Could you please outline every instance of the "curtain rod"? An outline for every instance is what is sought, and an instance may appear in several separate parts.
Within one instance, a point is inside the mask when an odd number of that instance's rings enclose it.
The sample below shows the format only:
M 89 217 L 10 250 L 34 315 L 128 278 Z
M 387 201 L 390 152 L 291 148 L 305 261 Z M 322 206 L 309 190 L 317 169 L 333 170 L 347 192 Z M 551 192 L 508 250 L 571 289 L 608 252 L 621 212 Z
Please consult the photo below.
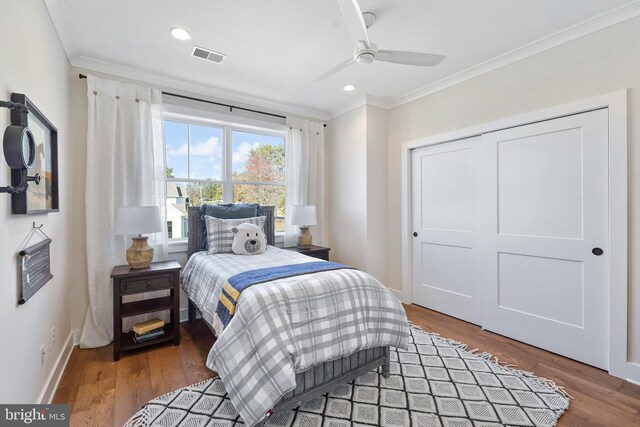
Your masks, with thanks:
M 231 113 L 235 109 L 250 112 L 279 118 L 286 119 L 286 116 L 276 114 L 242 107 L 238 107 L 233 105 L 212 101 L 199 98 L 192 97 L 169 92 L 164 92 L 163 90 L 162 94 L 165 95 L 206 103 L 225 107 L 229 108 Z M 86 79 L 87 75 L 79 74 L 79 79 Z M 323 127 L 326 127 L 326 124 L 323 124 Z

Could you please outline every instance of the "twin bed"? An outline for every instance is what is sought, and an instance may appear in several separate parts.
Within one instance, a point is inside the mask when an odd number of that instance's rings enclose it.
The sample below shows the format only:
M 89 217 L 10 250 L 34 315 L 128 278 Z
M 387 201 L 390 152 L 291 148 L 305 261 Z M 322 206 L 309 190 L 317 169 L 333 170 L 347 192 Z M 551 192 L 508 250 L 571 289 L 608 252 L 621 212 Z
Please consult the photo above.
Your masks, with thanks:
M 366 273 L 353 269 L 339 269 L 278 279 L 245 289 L 238 300 L 235 314 L 226 327 L 215 322 L 215 312 L 222 287 L 229 277 L 240 273 L 268 267 L 297 265 L 319 260 L 295 252 L 275 248 L 274 206 L 259 207 L 260 215 L 266 216 L 264 229 L 269 247 L 263 254 L 246 256 L 223 253 L 208 255 L 202 250 L 205 237 L 201 231 L 203 218 L 200 207 L 189 207 L 189 260 L 182 273 L 181 284 L 189 299 L 189 320 L 194 322 L 197 309 L 217 337 L 207 359 L 207 366 L 219 374 L 235 408 L 247 425 L 263 425 L 270 415 L 290 410 L 364 374 L 379 367 L 383 376 L 388 377 L 390 370 L 389 346 L 406 347 L 408 338 L 407 320 L 401 305 L 382 284 Z

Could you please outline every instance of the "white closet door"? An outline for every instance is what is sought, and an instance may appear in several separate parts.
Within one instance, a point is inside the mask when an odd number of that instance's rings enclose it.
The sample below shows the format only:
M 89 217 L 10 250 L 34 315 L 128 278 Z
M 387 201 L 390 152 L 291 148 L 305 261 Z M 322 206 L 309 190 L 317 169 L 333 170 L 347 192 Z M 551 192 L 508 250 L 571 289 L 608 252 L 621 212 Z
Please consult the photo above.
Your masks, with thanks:
M 412 253 L 412 289 L 414 302 L 425 307 L 478 324 L 481 316 L 474 273 L 475 263 L 473 226 L 474 220 L 473 203 L 474 184 L 473 167 L 474 158 L 473 151 L 480 138 L 473 138 L 444 144 L 417 149 L 412 152 L 412 224 L 413 228 Z
M 575 115 L 483 135 L 478 151 L 478 207 L 480 214 L 478 233 L 478 276 L 482 290 L 483 327 L 487 329 L 601 368 L 608 368 L 608 215 L 607 211 L 608 149 L 608 113 L 606 109 Z

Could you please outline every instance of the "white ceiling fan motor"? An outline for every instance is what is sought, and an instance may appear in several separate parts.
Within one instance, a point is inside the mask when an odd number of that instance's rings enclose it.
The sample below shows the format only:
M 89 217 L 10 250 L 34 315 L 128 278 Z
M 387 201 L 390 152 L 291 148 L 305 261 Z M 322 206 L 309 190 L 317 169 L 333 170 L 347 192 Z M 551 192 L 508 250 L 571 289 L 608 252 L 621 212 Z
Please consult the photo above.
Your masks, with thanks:
M 375 55 L 369 52 L 364 52 L 366 53 L 362 53 L 358 54 L 357 59 L 356 59 L 358 63 L 363 64 L 371 64 L 375 59 Z
M 370 43 L 368 47 L 365 43 L 359 42 L 354 52 L 354 58 L 358 63 L 363 64 L 369 64 L 373 62 L 376 58 L 377 52 L 377 47 L 374 43 Z

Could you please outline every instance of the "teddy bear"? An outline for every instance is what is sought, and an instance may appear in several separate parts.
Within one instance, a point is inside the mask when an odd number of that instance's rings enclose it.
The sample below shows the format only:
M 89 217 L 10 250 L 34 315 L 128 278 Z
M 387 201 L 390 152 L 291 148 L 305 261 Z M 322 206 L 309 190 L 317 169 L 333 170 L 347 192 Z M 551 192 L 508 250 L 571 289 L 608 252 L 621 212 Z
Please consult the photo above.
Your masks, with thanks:
M 232 249 L 233 253 L 241 255 L 254 255 L 263 253 L 266 249 L 267 243 L 265 234 L 261 227 L 248 223 L 243 223 L 231 229 L 233 236 Z

